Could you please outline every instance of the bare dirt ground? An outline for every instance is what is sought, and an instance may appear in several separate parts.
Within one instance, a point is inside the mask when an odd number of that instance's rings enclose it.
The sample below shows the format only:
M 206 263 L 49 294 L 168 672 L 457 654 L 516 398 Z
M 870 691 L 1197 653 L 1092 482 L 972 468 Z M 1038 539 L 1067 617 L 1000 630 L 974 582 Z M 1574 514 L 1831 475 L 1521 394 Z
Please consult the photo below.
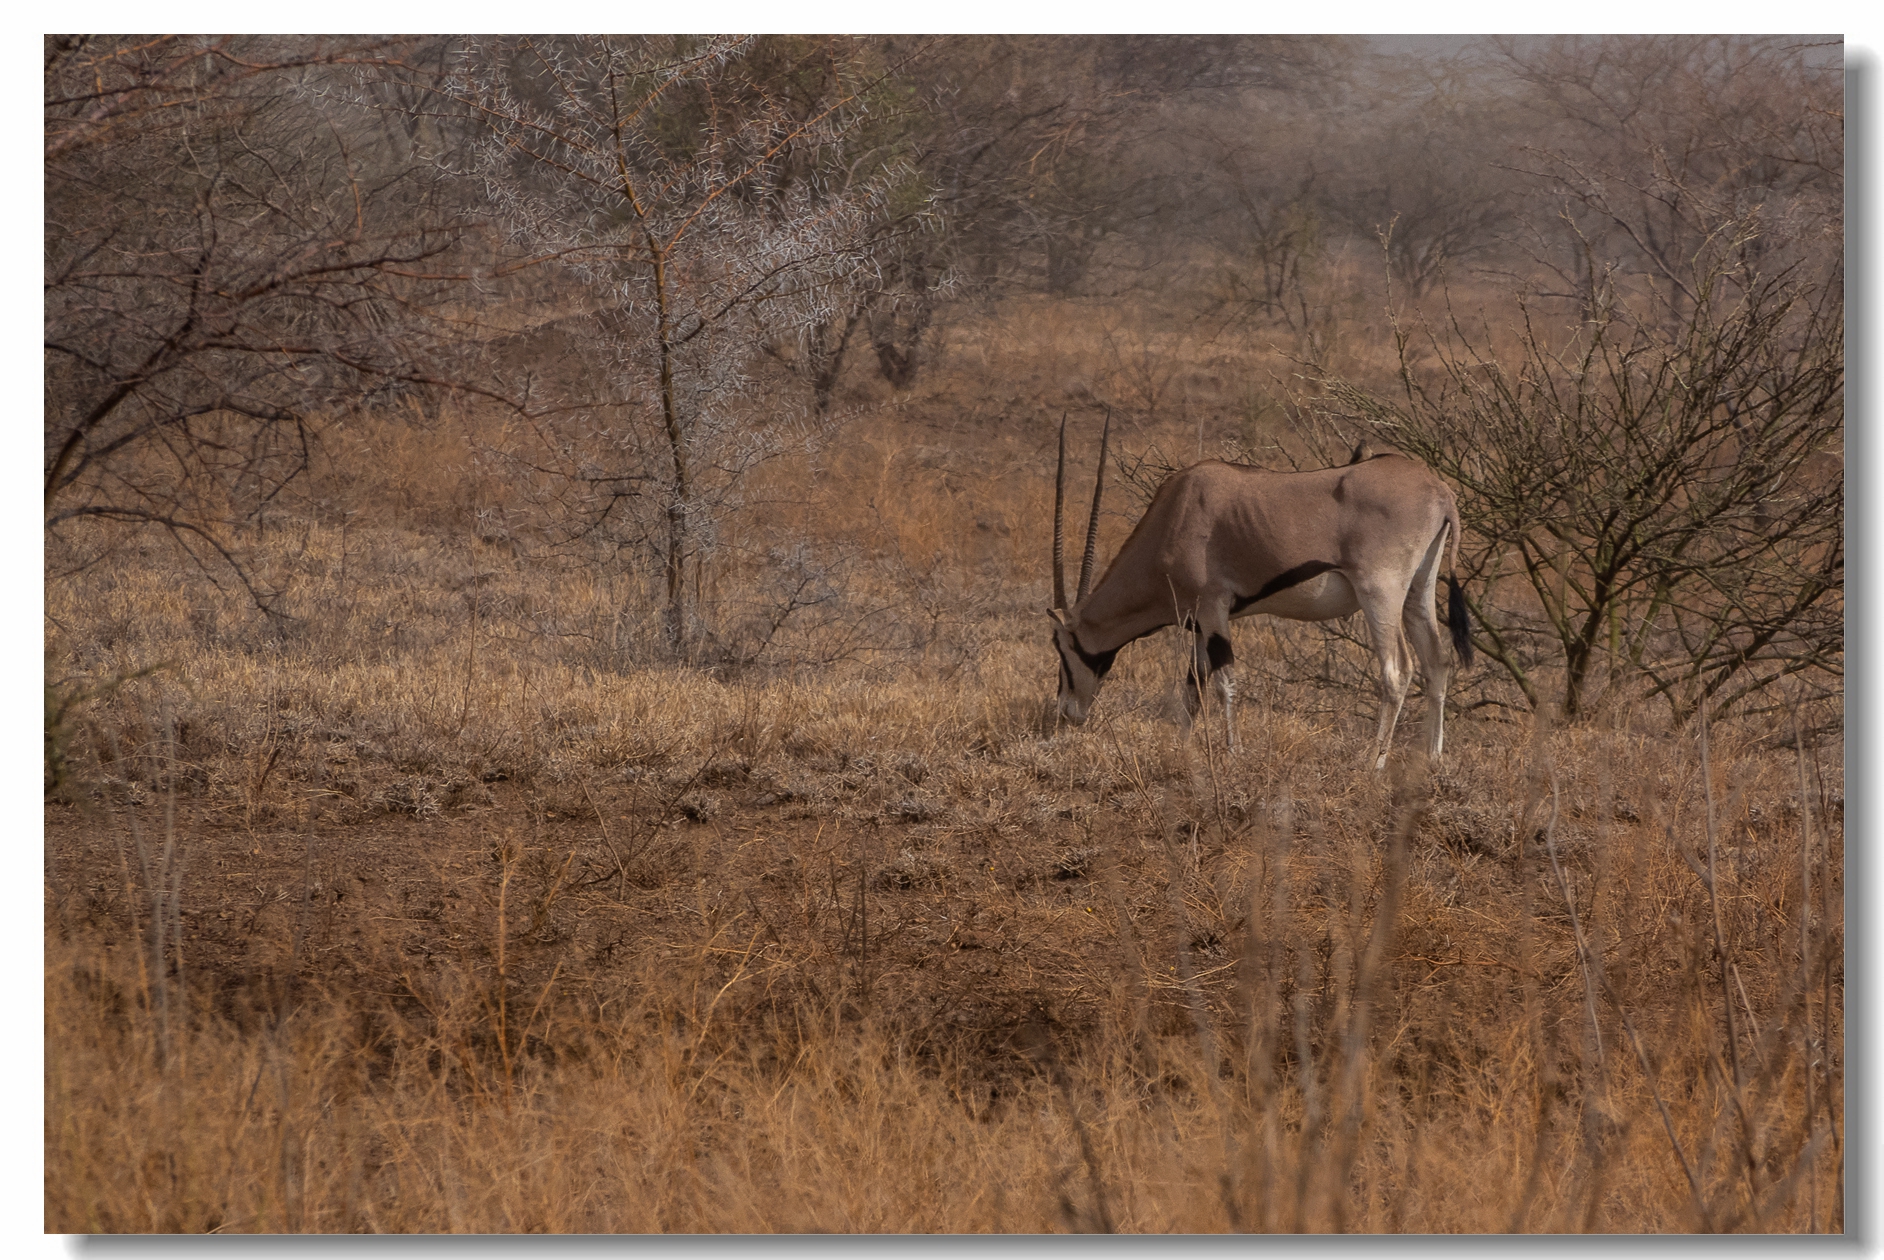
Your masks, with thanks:
M 140 807 L 105 814 L 95 804 L 47 806 L 48 927 L 127 924 L 126 885 L 139 886 L 137 841 L 155 854 L 172 824 L 181 845 L 181 969 L 223 995 L 224 1010 L 271 1009 L 288 996 L 283 983 L 368 990 L 423 1003 L 427 973 L 503 971 L 512 992 L 592 1012 L 654 994 L 737 1021 L 762 1011 L 831 1006 L 890 1025 L 916 1050 L 996 1075 L 1028 1067 L 1013 1038 L 1026 1021 L 1043 1014 L 1075 1046 L 1141 989 L 1153 1035 L 1188 1035 L 1190 990 L 1217 1014 L 1236 1009 L 1237 966 L 1279 880 L 1289 881 L 1290 910 L 1328 952 L 1365 927 L 1392 812 L 1388 779 L 1355 770 L 1315 802 L 1296 802 L 1259 752 L 1216 785 L 1167 782 L 1162 821 L 1131 787 L 1045 792 L 1029 808 L 976 817 L 925 792 L 917 758 L 879 767 L 864 758 L 811 791 L 866 803 L 849 808 L 756 781 L 735 763 L 645 787 L 523 788 L 506 781 L 470 784 L 426 816 L 362 810 L 335 793 L 299 792 L 253 821 L 239 808 L 152 792 Z M 1526 894 L 1509 838 L 1525 787 L 1503 767 L 1516 755 L 1492 724 L 1460 725 L 1452 765 L 1437 777 L 1412 836 L 1407 925 L 1389 958 L 1411 1010 L 1515 1000 L 1524 973 L 1513 950 L 1542 949 L 1545 972 L 1572 979 L 1575 952 L 1566 932 L 1520 943 L 1527 929 L 1506 912 Z M 1628 877 L 1625 857 L 1598 854 L 1596 804 L 1578 793 L 1554 835 L 1567 864 L 1587 878 Z M 1610 849 L 1640 848 L 1649 799 L 1618 794 Z M 1797 819 L 1757 805 L 1739 822 L 1746 840 L 1795 829 Z M 1316 1002 L 1333 1001 L 1326 974 L 1294 978 Z M 1547 868 L 1533 896 L 1552 895 Z M 1759 778 L 1779 779 L 1783 755 Z M 1278 806 L 1293 811 L 1284 839 Z
M 705 820 L 637 821 L 631 795 L 598 795 L 588 818 L 541 808 L 505 783 L 489 786 L 488 801 L 435 818 L 382 817 L 354 824 L 322 822 L 315 810 L 302 826 L 253 826 L 181 802 L 175 825 L 187 835 L 182 965 L 241 1003 L 276 994 L 290 974 L 329 982 L 389 980 L 447 961 L 487 964 L 495 951 L 492 924 L 501 896 L 507 920 L 506 971 L 520 991 L 541 994 L 555 972 L 564 998 L 590 1007 L 617 1000 L 647 972 L 697 959 L 694 943 L 708 938 L 725 974 L 752 978 L 737 994 L 738 1007 L 834 997 L 889 1015 L 924 1039 L 996 1054 L 1031 1009 L 1045 1000 L 1067 1026 L 1090 1026 L 1096 1001 L 1116 982 L 1113 919 L 1068 823 L 1009 845 L 995 835 L 912 822 L 863 823 L 817 817 L 789 803 L 729 802 Z M 128 824 L 53 806 L 46 820 L 49 920 L 122 920 Z

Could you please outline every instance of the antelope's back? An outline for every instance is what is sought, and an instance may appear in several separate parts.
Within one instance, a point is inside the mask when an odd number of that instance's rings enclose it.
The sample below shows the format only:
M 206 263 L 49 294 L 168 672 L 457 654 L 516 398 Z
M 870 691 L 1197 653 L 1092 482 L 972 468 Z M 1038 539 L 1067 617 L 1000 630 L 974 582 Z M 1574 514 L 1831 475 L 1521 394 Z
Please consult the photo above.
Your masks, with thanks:
M 1396 454 L 1382 454 L 1360 463 L 1300 472 L 1281 472 L 1224 463 L 1192 465 L 1181 501 L 1200 528 L 1208 527 L 1216 546 L 1234 553 L 1221 558 L 1245 581 L 1252 574 L 1285 571 L 1304 565 L 1351 566 L 1381 552 L 1425 547 L 1453 510 L 1451 491 L 1422 462 Z

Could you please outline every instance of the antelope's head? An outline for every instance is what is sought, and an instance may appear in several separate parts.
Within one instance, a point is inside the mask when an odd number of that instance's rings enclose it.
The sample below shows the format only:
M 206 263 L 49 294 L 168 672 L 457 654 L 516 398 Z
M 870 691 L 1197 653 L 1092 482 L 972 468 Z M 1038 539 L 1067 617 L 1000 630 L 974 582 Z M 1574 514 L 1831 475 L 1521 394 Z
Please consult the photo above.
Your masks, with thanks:
M 1095 653 L 1084 650 L 1073 628 L 1055 610 L 1049 615 L 1054 619 L 1053 638 L 1059 665 L 1058 710 L 1061 716 L 1074 725 L 1083 724 L 1117 653 L 1117 649 Z
M 1065 415 L 1060 428 L 1055 500 L 1052 566 L 1054 606 L 1048 613 L 1053 622 L 1054 644 L 1059 661 L 1058 712 L 1075 726 L 1084 722 L 1118 649 L 1092 653 L 1084 647 L 1075 628 L 1077 614 L 1068 612 L 1084 602 L 1090 588 L 1109 439 L 1110 412 L 1108 408 L 1077 591 L 1072 606 L 1066 601 L 1063 557 L 1066 462 Z

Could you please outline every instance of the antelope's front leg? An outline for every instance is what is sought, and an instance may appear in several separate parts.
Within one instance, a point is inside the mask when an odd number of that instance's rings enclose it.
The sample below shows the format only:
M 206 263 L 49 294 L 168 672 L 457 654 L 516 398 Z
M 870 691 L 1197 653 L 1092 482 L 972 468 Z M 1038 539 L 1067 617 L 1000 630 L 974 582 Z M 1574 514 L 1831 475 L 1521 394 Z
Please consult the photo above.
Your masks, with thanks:
M 1238 751 L 1239 743 L 1234 718 L 1235 683 L 1234 678 L 1234 654 L 1227 632 L 1227 624 L 1222 632 L 1214 631 L 1204 637 L 1204 647 L 1211 673 L 1221 699 L 1226 730 L 1226 742 L 1230 751 Z
M 1204 648 L 1204 640 L 1201 633 L 1193 631 L 1190 663 L 1180 687 L 1183 712 L 1183 728 L 1188 735 L 1203 707 L 1205 682 L 1209 676 L 1208 662 Z
M 1234 655 L 1229 638 L 1227 616 L 1217 620 L 1219 625 L 1200 625 L 1194 636 L 1192 665 L 1186 695 L 1188 713 L 1194 717 L 1202 707 L 1206 684 L 1213 682 L 1223 706 L 1227 745 L 1232 752 L 1239 748 L 1234 718 L 1235 687 L 1233 673 Z

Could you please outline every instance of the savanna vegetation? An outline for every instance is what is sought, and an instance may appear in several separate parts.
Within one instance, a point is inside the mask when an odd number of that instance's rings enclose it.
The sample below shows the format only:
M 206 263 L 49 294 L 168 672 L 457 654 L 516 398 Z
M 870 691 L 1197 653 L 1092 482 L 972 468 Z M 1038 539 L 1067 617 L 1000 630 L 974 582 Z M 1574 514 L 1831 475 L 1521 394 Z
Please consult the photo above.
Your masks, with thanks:
M 49 37 L 45 50 L 45 1228 L 74 1232 L 989 1231 L 1835 1232 L 1844 1228 L 1842 60 L 1836 40 L 1690 36 L 1531 39 L 1420 59 L 1352 38 L 279 39 Z M 1166 631 L 1125 649 L 1087 726 L 1056 726 L 1047 609 L 1056 432 L 1065 416 L 1079 485 L 1111 417 L 1102 563 L 1171 469 L 1213 456 L 1284 468 L 1341 463 L 1359 443 L 1417 455 L 1456 489 L 1478 666 L 1454 677 L 1444 761 L 1426 765 L 1407 720 L 1386 773 L 1366 768 L 1376 700 L 1362 626 L 1238 622 L 1238 751 L 1220 722 L 1173 720 L 1189 643 Z

